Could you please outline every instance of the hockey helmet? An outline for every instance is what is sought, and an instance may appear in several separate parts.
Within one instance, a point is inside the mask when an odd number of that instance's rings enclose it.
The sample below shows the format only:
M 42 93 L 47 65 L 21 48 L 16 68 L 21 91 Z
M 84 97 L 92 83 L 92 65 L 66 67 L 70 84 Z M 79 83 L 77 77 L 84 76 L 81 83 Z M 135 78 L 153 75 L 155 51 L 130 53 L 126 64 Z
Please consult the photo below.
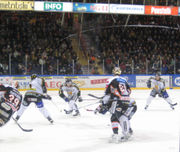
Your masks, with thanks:
M 31 80 L 35 79 L 36 77 L 37 79 L 37 74 L 32 74 L 31 76 Z
M 160 73 L 158 71 L 155 76 L 155 79 L 159 80 L 160 78 Z
M 68 85 L 72 85 L 72 80 L 69 78 L 68 77 L 65 81 L 65 84 Z
M 115 67 L 112 72 L 114 75 L 120 75 L 121 73 L 121 69 L 119 67 Z

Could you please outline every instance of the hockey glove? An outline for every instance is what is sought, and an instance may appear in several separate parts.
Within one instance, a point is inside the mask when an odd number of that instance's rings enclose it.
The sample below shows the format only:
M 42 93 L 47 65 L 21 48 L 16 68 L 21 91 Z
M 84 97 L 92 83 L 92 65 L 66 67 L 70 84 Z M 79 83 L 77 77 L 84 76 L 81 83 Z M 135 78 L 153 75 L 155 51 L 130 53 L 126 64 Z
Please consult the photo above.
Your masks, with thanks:
M 64 97 L 65 102 L 69 102 L 69 99 L 66 97 Z
M 161 92 L 162 97 L 164 98 L 168 98 L 169 96 L 166 90 L 164 89 L 162 89 Z
M 99 112 L 99 113 L 103 114 L 107 114 L 106 113 L 108 110 L 108 105 L 104 104 L 103 104 L 98 107 L 100 107 Z
M 79 96 L 79 97 L 78 101 L 81 102 L 83 101 L 82 97 Z

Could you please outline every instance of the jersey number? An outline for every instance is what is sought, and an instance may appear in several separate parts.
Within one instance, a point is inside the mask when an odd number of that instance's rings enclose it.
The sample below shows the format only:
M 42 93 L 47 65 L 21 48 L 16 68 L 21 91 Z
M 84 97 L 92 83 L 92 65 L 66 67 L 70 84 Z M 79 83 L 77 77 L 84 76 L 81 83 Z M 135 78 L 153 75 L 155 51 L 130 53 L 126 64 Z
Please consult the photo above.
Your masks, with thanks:
M 9 100 L 15 107 L 19 107 L 18 106 L 20 102 L 20 100 L 13 95 L 9 95 Z
M 119 88 L 122 93 L 124 93 L 126 89 L 125 85 L 123 84 L 119 84 Z

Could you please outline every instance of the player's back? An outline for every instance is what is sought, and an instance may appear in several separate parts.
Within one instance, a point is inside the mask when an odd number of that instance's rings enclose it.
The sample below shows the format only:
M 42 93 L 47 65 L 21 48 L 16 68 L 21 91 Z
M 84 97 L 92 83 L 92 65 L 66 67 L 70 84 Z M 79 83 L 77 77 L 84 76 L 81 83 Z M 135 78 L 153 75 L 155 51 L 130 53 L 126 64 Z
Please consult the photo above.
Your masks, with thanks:
M 33 79 L 30 83 L 32 90 L 33 88 L 36 92 L 40 93 L 43 93 L 42 84 L 42 79 L 37 77 L 38 78 Z
M 111 84 L 110 88 L 111 87 L 112 92 L 115 92 L 113 94 L 120 97 L 121 96 L 129 96 L 129 90 L 130 88 L 125 78 L 118 76 L 120 77 L 116 77 L 116 78 L 112 80 Z

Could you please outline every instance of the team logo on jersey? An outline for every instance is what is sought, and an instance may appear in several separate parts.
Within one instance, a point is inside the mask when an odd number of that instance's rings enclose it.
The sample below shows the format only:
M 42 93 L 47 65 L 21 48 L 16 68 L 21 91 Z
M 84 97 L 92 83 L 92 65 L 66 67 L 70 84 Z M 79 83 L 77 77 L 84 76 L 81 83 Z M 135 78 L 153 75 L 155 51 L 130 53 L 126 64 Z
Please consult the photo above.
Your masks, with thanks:
M 118 112 L 122 111 L 122 108 L 116 108 L 116 111 L 120 111 Z
M 178 86 L 180 86 L 180 77 L 176 77 L 178 78 L 175 78 L 174 83 Z

